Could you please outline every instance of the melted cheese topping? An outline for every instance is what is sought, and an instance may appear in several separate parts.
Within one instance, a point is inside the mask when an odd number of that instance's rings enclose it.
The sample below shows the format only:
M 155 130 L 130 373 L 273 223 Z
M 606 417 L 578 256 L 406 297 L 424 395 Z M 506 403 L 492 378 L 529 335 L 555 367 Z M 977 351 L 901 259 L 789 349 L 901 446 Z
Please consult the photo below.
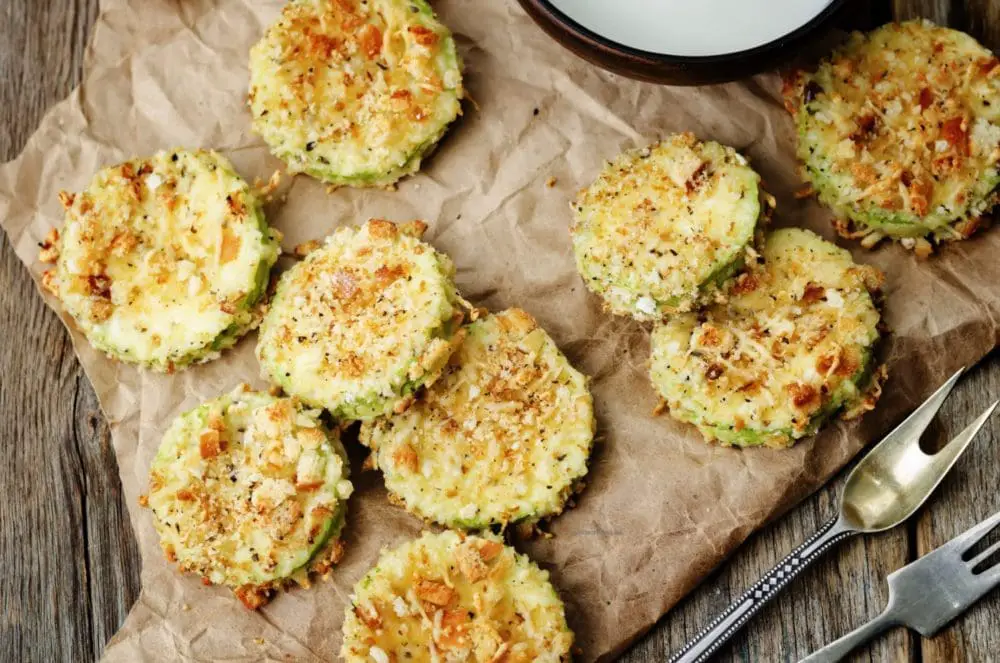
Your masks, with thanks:
M 569 364 L 547 333 L 524 310 L 512 309 L 479 320 L 468 326 L 468 335 L 440 380 L 404 413 L 364 425 L 359 439 L 375 453 L 376 465 L 384 471 L 386 487 L 414 513 L 446 525 L 471 528 L 559 514 L 577 483 L 585 476 L 594 433 L 593 405 L 586 378 Z
M 653 332 L 652 380 L 676 418 L 697 425 L 706 437 L 728 444 L 786 446 L 811 433 L 834 411 L 865 399 L 862 390 L 871 374 L 871 350 L 878 337 L 879 314 L 869 292 L 882 278 L 875 269 L 854 264 L 849 253 L 805 230 L 787 229 L 772 232 L 763 250 L 764 266 L 741 276 L 728 303 L 713 306 L 698 314 L 676 315 Z
M 593 184 L 581 191 L 573 205 L 575 221 L 571 229 L 577 265 L 589 289 L 602 296 L 612 312 L 645 320 L 661 319 L 667 313 L 688 310 L 697 303 L 703 302 L 742 264 L 745 247 L 751 243 L 761 210 L 758 176 L 734 149 L 712 142 L 700 143 L 691 133 L 683 133 L 648 147 L 627 152 L 608 164 Z
M 388 221 L 372 220 L 359 228 L 341 228 L 329 237 L 324 248 L 315 251 L 282 276 L 272 304 L 262 324 L 257 352 L 265 373 L 285 390 L 313 406 L 326 408 L 337 417 L 363 419 L 384 415 L 405 407 L 418 387 L 434 381 L 461 338 L 459 328 L 463 315 L 453 281 L 454 267 L 450 259 Z
M 865 36 L 856 32 L 845 45 L 821 64 L 816 72 L 793 82 L 786 91 L 799 127 L 799 155 L 821 199 L 842 217 L 892 236 L 919 237 L 933 233 L 937 239 L 959 239 L 971 235 L 981 223 L 980 217 L 997 203 L 996 187 L 1000 182 L 1000 61 L 968 35 L 923 21 L 886 25 Z
M 244 386 L 228 396 L 220 397 L 178 417 L 168 429 L 151 468 L 148 501 L 165 555 L 184 570 L 196 573 L 211 582 L 237 588 L 287 578 L 308 564 L 316 551 L 338 537 L 352 486 L 347 477 L 349 467 L 337 436 L 320 424 L 318 411 L 302 409 L 295 400 L 249 391 Z
M 174 151 L 128 162 L 100 171 L 87 189 L 76 195 L 62 193 L 67 219 L 60 239 L 55 288 L 63 305 L 95 347 L 123 360 L 166 371 L 210 356 L 219 349 L 230 346 L 258 320 L 253 308 L 264 295 L 270 269 L 279 253 L 278 234 L 267 227 L 257 198 L 224 158 L 213 152 Z
M 334 184 L 385 185 L 418 170 L 421 157 L 430 150 L 461 111 L 462 86 L 460 62 L 452 35 L 423 0 L 295 0 L 286 4 L 281 18 L 250 52 L 250 100 L 254 129 L 293 171 L 303 171 Z
M 480 663 L 556 663 L 570 660 L 573 635 L 566 623 L 563 605 L 548 579 L 548 573 L 494 537 L 469 537 L 450 531 L 435 534 L 428 533 L 393 550 L 383 552 L 376 566 L 359 581 L 346 612 L 342 655 L 348 663 L 380 661 L 433 661 L 441 663 L 475 662 Z

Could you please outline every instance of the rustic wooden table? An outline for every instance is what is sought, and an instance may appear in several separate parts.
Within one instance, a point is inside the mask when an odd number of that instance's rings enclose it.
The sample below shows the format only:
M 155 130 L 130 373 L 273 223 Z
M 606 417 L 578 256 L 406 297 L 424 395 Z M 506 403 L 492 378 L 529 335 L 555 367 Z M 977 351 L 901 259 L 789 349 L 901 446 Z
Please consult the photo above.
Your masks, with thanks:
M 0 433 L 4 459 L 0 477 L 0 637 L 0 661 L 45 661 L 94 660 L 123 620 L 139 591 L 139 557 L 125 510 L 109 434 L 92 389 L 72 353 L 68 337 L 56 316 L 45 307 L 5 236 L 0 234 Z M 1000 508 L 999 418 L 993 421 L 927 507 L 907 525 L 889 533 L 848 542 L 798 581 L 720 655 L 720 661 L 794 661 L 878 613 L 888 597 L 883 577 Z M 0 161 L 15 157 L 49 106 L 65 96 L 78 81 L 89 30 L 97 14 L 97 0 L 3 0 L 0 11 Z M 660 662 L 835 511 L 843 477 L 755 536 L 622 660 Z M 855 661 L 983 662 L 1000 659 L 1000 597 L 990 596 L 938 637 L 927 641 L 900 629 L 854 656 Z M 1000 47 L 1000 0 L 858 0 L 858 23 L 923 16 L 964 29 L 994 48 Z M 953 433 L 1000 394 L 1000 357 L 993 355 L 971 374 L 944 408 L 942 436 Z

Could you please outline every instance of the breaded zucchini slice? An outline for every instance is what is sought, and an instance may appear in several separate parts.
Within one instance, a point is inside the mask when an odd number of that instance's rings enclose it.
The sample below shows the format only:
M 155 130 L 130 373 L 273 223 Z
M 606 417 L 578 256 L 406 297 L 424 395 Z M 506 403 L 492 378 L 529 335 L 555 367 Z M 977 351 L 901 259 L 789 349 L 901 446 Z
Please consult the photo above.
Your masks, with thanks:
M 903 245 L 929 253 L 930 246 L 925 237 L 938 241 L 968 238 L 983 222 L 982 217 L 997 204 L 1000 179 L 1000 64 L 994 54 L 966 34 L 921 20 L 884 26 L 868 34 L 854 33 L 846 44 L 821 63 L 815 72 L 794 77 L 786 87 L 787 105 L 795 118 L 799 135 L 798 154 L 805 166 L 805 173 L 822 202 L 831 207 L 838 218 L 838 230 L 849 236 L 869 236 L 867 244 L 872 245 L 882 237 L 903 238 Z
M 641 320 L 653 320 L 709 302 L 729 279 L 742 268 L 747 249 L 752 245 L 762 210 L 759 176 L 734 149 L 714 142 L 699 142 L 691 133 L 681 133 L 645 148 L 628 151 L 609 163 L 594 182 L 580 192 L 572 204 L 575 218 L 571 231 L 577 267 L 589 289 L 603 298 L 611 312 Z
M 56 261 L 56 268 L 44 274 L 43 283 L 59 300 L 94 347 L 116 359 L 164 372 L 216 357 L 260 321 L 257 306 L 265 294 L 271 268 L 278 257 L 280 233 L 267 227 L 258 197 L 225 158 L 214 152 L 177 150 L 123 163 L 98 172 L 87 189 L 77 194 L 61 193 L 66 215 L 62 233 L 52 232 L 43 247 L 43 261 Z
M 848 252 L 804 229 L 781 229 L 769 234 L 762 252 L 763 265 L 741 276 L 727 304 L 717 304 L 697 314 L 680 314 L 659 325 L 652 334 L 651 379 L 675 418 L 696 425 L 706 438 L 728 445 L 785 447 L 814 432 L 836 412 L 846 409 L 850 417 L 873 407 L 880 387 L 880 369 L 874 368 L 873 347 L 878 340 L 880 315 L 871 294 L 880 284 L 881 274 L 873 268 L 855 264 Z
M 293 172 L 304 172 L 335 185 L 386 186 L 419 169 L 423 157 L 431 151 L 461 111 L 462 85 L 461 62 L 451 33 L 437 18 L 426 0 L 291 0 L 260 42 L 251 49 L 249 102 L 254 129 Z
M 572 633 L 568 627 L 563 606 L 545 571 L 494 536 L 468 536 L 452 531 L 425 534 L 392 550 L 384 550 L 377 563 L 356 585 L 345 615 L 341 656 L 349 663 L 388 663 L 392 661 L 502 661 L 506 663 L 557 663 L 571 660 Z
M 166 432 L 151 468 L 148 501 L 165 555 L 185 571 L 197 573 L 207 582 L 229 586 L 250 609 L 259 607 L 289 579 L 307 584 L 310 570 L 324 572 L 341 557 L 343 547 L 339 540 L 352 487 L 348 478 L 349 466 L 337 433 L 326 428 L 318 418 L 320 411 L 304 409 L 294 398 L 279 398 L 251 390 L 245 385 L 177 417 Z
M 341 228 L 328 238 L 324 247 L 309 254 L 304 260 L 283 274 L 260 330 L 257 354 L 266 377 L 311 406 L 327 408 L 336 418 L 365 420 L 406 409 L 418 387 L 434 382 L 462 337 L 463 303 L 454 284 L 455 268 L 450 258 L 419 239 L 427 226 L 420 221 L 401 226 L 374 218 L 359 228 Z
M 361 428 L 360 441 L 372 449 L 374 464 L 384 472 L 386 487 L 412 513 L 447 526 L 476 529 L 528 519 L 536 520 L 560 513 L 586 473 L 595 428 L 592 398 L 585 377 L 571 366 L 550 337 L 526 311 L 511 309 L 476 320 L 467 327 L 468 335 L 450 362 L 443 376 L 404 413 L 367 423 Z

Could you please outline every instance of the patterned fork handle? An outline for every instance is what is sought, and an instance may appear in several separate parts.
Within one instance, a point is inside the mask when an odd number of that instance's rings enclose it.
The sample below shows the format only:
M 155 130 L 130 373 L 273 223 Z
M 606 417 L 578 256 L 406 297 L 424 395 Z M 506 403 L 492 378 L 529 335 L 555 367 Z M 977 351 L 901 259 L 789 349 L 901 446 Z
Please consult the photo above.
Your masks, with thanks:
M 781 561 L 670 659 L 668 663 L 704 663 L 727 641 L 803 570 L 835 544 L 857 533 L 845 525 L 838 516 L 827 522 L 811 537 Z

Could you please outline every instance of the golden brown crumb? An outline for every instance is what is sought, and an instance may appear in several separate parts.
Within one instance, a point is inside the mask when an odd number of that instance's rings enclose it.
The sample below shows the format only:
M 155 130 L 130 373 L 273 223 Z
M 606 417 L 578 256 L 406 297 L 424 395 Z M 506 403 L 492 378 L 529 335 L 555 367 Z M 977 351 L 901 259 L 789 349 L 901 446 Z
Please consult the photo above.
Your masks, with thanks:
M 757 275 L 752 272 L 745 272 L 739 276 L 733 289 L 734 293 L 739 294 L 744 294 L 752 292 L 760 285 L 760 281 Z
M 438 40 L 438 35 L 432 30 L 424 26 L 418 25 L 408 26 L 408 32 L 412 35 L 417 43 L 423 46 L 432 46 L 436 44 Z
M 244 606 L 252 610 L 257 610 L 269 601 L 272 593 L 270 589 L 252 585 L 246 585 L 233 591 Z
M 422 600 L 437 606 L 446 606 L 451 602 L 455 595 L 455 591 L 443 583 L 444 582 L 422 579 L 422 578 L 417 581 L 415 588 L 415 592 L 418 598 Z
M 497 541 L 487 540 L 468 540 L 456 551 L 456 558 L 461 572 L 472 582 L 476 582 L 484 578 L 489 574 L 490 568 L 487 563 L 497 557 L 503 551 L 503 545 Z
M 486 577 L 489 573 L 489 569 L 478 550 L 468 542 L 457 549 L 456 556 L 459 568 L 463 575 L 471 582 L 476 582 Z
M 306 257 L 310 253 L 320 248 L 321 244 L 317 239 L 312 239 L 294 246 L 293 252 L 295 256 L 302 258 Z
M 928 259 L 933 253 L 933 246 L 926 238 L 918 238 L 915 244 L 914 253 L 918 259 Z
M 396 465 L 403 467 L 412 472 L 416 472 L 418 468 L 418 458 L 416 450 L 409 444 L 402 444 L 395 452 L 393 459 Z
M 518 523 L 514 526 L 518 537 L 526 540 L 537 539 L 547 539 L 554 538 L 552 534 L 542 529 L 542 523 L 535 521 L 523 521 Z
M 421 220 L 413 220 L 404 223 L 399 226 L 400 233 L 414 237 L 418 239 L 422 238 L 429 227 L 427 223 Z
M 44 289 L 52 295 L 57 297 L 59 296 L 58 283 L 58 279 L 55 270 L 47 270 L 41 274 L 41 283 Z
M 311 570 L 323 576 L 330 571 L 332 567 L 339 563 L 343 558 L 346 551 L 346 547 L 342 539 L 338 539 L 330 544 L 328 544 L 326 552 L 322 557 L 314 562 Z
M 969 238 L 977 231 L 989 225 L 989 218 L 982 216 L 977 216 L 965 219 L 955 225 L 955 228 L 963 238 Z
M 378 629 L 382 623 L 382 619 L 375 606 L 370 606 L 370 610 L 365 610 L 360 606 L 355 606 L 354 611 L 355 615 L 367 626 L 371 629 Z
M 59 254 L 58 244 L 59 238 L 59 232 L 56 228 L 52 228 L 48 232 L 43 240 L 40 244 L 39 260 L 44 263 L 54 263 L 58 260 Z
M 281 179 L 281 171 L 275 171 L 268 180 L 267 184 L 263 184 L 259 178 L 254 180 L 254 188 L 257 195 L 269 202 L 271 201 L 271 197 L 280 185 Z
M 228 225 L 223 228 L 222 235 L 222 239 L 220 251 L 220 264 L 225 264 L 232 261 L 238 256 L 241 243 L 241 239 Z
M 846 420 L 854 419 L 869 411 L 873 410 L 881 395 L 883 387 L 888 375 L 887 367 L 882 363 L 875 371 L 872 378 L 871 383 L 862 400 L 856 405 L 844 413 L 843 418 Z
M 373 218 L 368 223 L 368 230 L 371 236 L 383 239 L 389 239 L 394 238 L 397 234 L 397 226 L 393 222 L 383 219 Z
M 199 448 L 200 456 L 204 459 L 213 458 L 217 456 L 224 450 L 225 446 L 218 430 L 210 429 L 202 432 L 199 439 Z
M 415 399 L 414 395 L 410 395 L 405 397 L 396 403 L 393 407 L 393 414 L 401 414 L 409 409 L 413 403 Z
M 110 318 L 113 311 L 113 306 L 109 300 L 104 298 L 95 298 L 91 306 L 91 318 L 96 322 L 102 322 Z

